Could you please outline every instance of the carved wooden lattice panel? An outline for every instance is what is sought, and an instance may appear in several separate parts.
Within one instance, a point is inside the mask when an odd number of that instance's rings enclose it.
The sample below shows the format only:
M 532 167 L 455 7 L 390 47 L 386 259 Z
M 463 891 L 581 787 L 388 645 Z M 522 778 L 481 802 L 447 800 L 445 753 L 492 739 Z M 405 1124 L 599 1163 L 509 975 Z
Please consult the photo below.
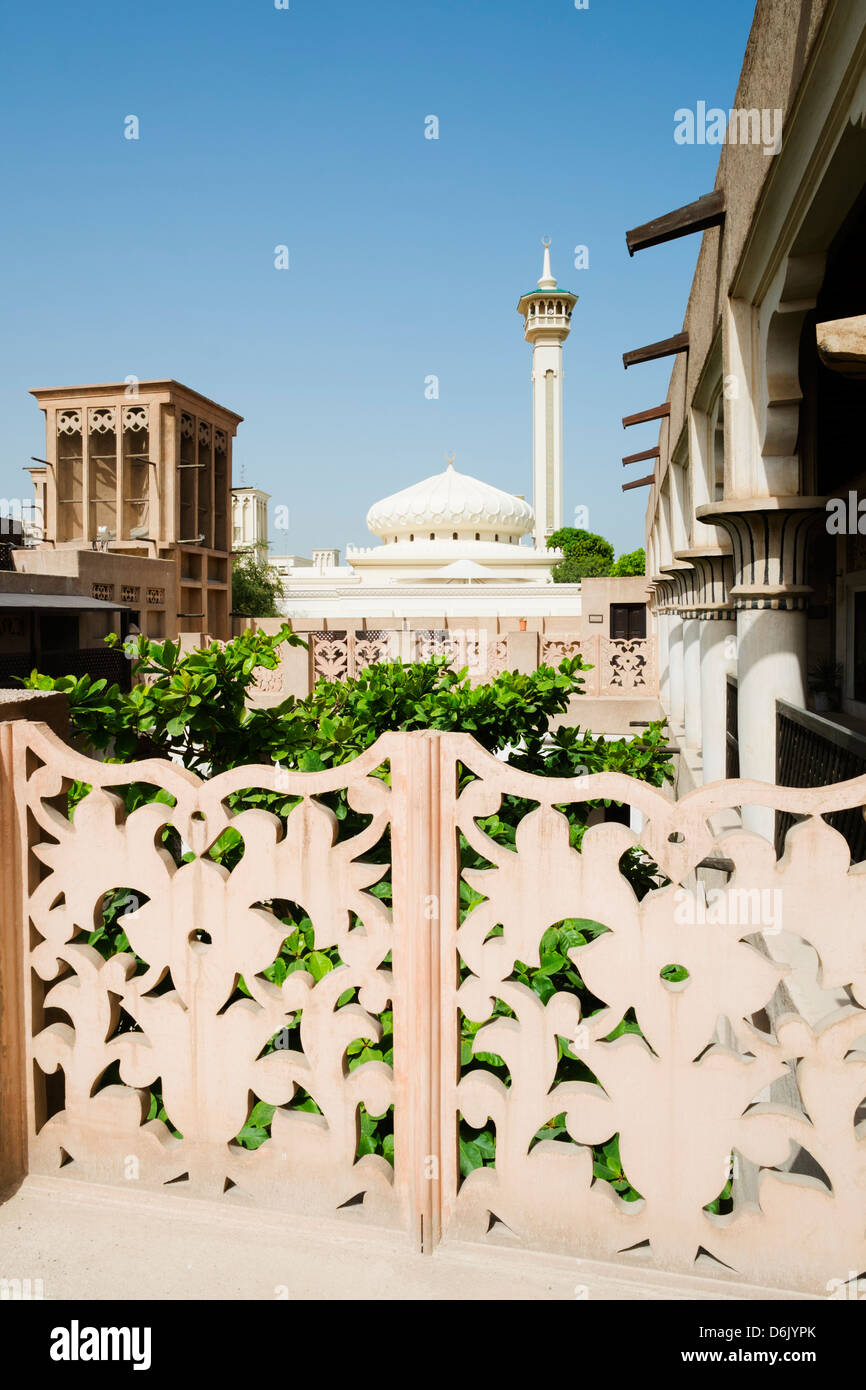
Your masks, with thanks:
M 866 780 L 805 792 L 746 782 L 719 784 L 673 803 L 653 788 L 612 772 L 571 781 L 522 774 L 480 750 L 467 735 L 447 735 L 442 767 L 443 809 L 490 868 L 464 869 L 461 877 L 483 897 L 458 929 L 453 913 L 443 918 L 443 1032 L 452 1051 L 443 1058 L 443 1221 L 450 1236 L 482 1241 L 508 1239 L 582 1257 L 635 1259 L 673 1270 L 690 1271 L 702 1250 L 749 1281 L 822 1293 L 837 1289 L 866 1268 L 866 864 L 850 868 L 846 842 L 822 820 L 819 812 L 866 803 Z M 522 967 L 539 968 L 541 940 L 550 926 L 575 919 L 602 925 L 595 939 L 566 952 L 591 1001 L 583 1017 L 577 988 L 541 996 L 516 978 Z M 763 836 L 739 830 L 714 838 L 707 818 L 730 806 L 750 803 L 811 813 L 790 831 L 782 860 Z M 591 797 L 629 802 L 646 818 L 640 834 L 609 823 L 585 831 L 580 852 L 570 844 L 568 820 L 557 807 Z M 473 1131 L 495 1128 L 495 1166 L 476 1167 L 461 1184 L 456 1159 L 458 1113 Z M 639 842 L 671 881 L 640 899 L 622 872 L 621 857 Z M 513 849 L 493 841 L 477 822 L 499 811 L 505 794 L 527 800 Z M 483 1025 L 473 1038 L 472 1051 L 504 1060 L 508 1080 L 476 1062 L 457 1082 L 459 1018 Z M 628 1201 L 593 1169 L 593 1150 L 617 1137 Z M 733 860 L 734 873 L 709 901 L 692 873 L 711 852 Z M 583 1067 L 583 1079 L 562 1080 L 560 1039 Z M 733 1172 L 733 1209 L 723 1216 L 709 1211 Z M 457 799 L 452 788 L 454 760 L 476 775 Z M 543 1137 L 557 1116 L 557 1138 Z M 460 969 L 451 963 L 449 932 Z
M 503 673 L 508 667 L 508 650 L 506 638 L 488 639 L 487 646 L 487 678 L 492 680 Z
M 452 665 L 459 669 L 466 667 L 471 684 L 475 685 L 484 684 L 494 680 L 508 668 L 507 639 L 493 636 L 483 631 L 475 631 L 470 629 L 459 633 L 459 640 L 453 655 Z
M 368 629 L 354 631 L 316 631 L 309 634 L 312 657 L 313 679 L 341 680 L 354 676 L 371 665 L 399 661 L 427 661 L 436 656 L 445 656 L 456 669 L 467 667 L 470 681 L 477 684 L 493 680 L 508 668 L 507 641 L 473 629 L 410 630 L 406 632 Z
M 563 660 L 572 658 L 580 654 L 583 644 L 577 636 L 563 634 L 553 636 L 541 635 L 541 664 L 557 667 Z
M 605 695 L 632 694 L 654 695 L 656 688 L 652 639 L 621 639 L 601 638 L 599 655 L 601 692 Z
M 400 634 L 394 631 L 384 630 L 359 630 L 354 633 L 353 649 L 355 674 L 369 666 L 385 662 L 400 661 Z
M 277 694 L 282 692 L 284 687 L 284 677 L 281 663 L 274 668 L 260 667 L 254 668 L 253 674 L 257 691 L 263 694 Z
M 344 679 L 354 673 L 350 659 L 349 636 L 348 631 L 310 631 L 309 638 L 313 668 L 313 682 L 322 679 L 333 681 Z
M 600 692 L 601 682 L 599 668 L 599 637 L 594 634 L 579 637 L 574 634 L 553 634 L 540 636 L 540 662 L 557 668 L 563 659 L 580 655 L 589 668 L 582 673 L 582 694 L 596 697 Z M 605 691 L 610 694 L 616 691 Z
M 414 632 L 415 644 L 415 660 L 421 662 L 428 662 L 434 657 L 452 657 L 454 646 L 451 633 L 446 629 L 419 629 Z
M 165 760 L 114 766 L 80 757 L 41 725 L 14 725 L 16 812 L 30 890 L 23 902 L 26 950 L 29 1159 L 31 1171 L 233 1201 L 248 1201 L 323 1217 L 352 1202 L 347 1217 L 407 1227 L 410 1151 L 403 1100 L 407 1083 L 382 1060 L 347 1069 L 347 1049 L 354 1040 L 380 1037 L 380 1016 L 393 1000 L 395 1042 L 407 1063 L 414 1050 L 400 1032 L 423 1007 L 397 991 L 386 959 L 394 948 L 394 924 L 389 906 L 368 891 L 388 870 L 388 863 L 366 861 L 390 826 L 393 793 L 374 771 L 391 758 L 388 737 L 347 767 L 308 776 L 272 766 L 240 768 L 205 781 Z M 306 968 L 288 972 L 279 986 L 265 977 L 288 932 L 273 910 L 274 902 L 298 904 L 309 917 L 317 951 L 337 947 L 340 963 L 316 979 Z M 135 906 L 121 920 L 131 948 L 105 958 L 87 938 L 101 921 L 104 896 L 121 885 L 132 892 Z M 380 1154 L 358 1156 L 360 1106 L 379 1117 L 394 1105 L 395 1168 Z M 228 795 L 252 786 L 298 799 L 284 821 L 261 809 L 228 810 Z M 345 787 L 350 808 L 368 820 L 362 832 L 340 841 L 336 816 L 318 797 Z M 253 1151 L 236 1142 L 258 1101 L 275 1107 L 266 1141 Z M 115 789 L 132 782 L 161 787 L 175 803 L 150 802 L 127 814 Z M 243 839 L 243 853 L 231 873 L 207 853 L 229 826 Z M 92 787 L 68 818 L 64 794 L 74 778 Z M 186 863 L 165 847 L 167 827 L 188 850 Z M 152 1091 L 160 1092 L 167 1120 L 147 1117 Z M 405 863 L 394 863 L 395 896 L 406 898 Z M 293 1098 L 306 1092 L 319 1111 L 292 1108 Z
M 395 1226 L 430 1248 L 443 1224 L 446 1237 L 512 1243 L 689 1272 L 702 1252 L 749 1281 L 822 1294 L 847 1284 L 866 1268 L 866 865 L 850 866 L 846 842 L 821 816 L 866 803 L 866 777 L 823 789 L 775 788 L 752 782 L 718 783 L 672 803 L 658 790 L 614 772 L 577 779 L 540 778 L 507 766 L 463 734 L 388 734 L 353 763 L 307 776 L 272 766 L 236 769 L 206 782 L 164 760 L 116 766 L 84 759 L 37 724 L 4 725 L 1 752 L 12 783 L 24 896 L 17 917 L 4 920 L 4 944 L 16 930 L 23 957 L 20 991 L 5 992 L 6 1008 L 21 1006 L 30 1171 L 128 1185 Z M 282 900 L 308 913 L 317 949 L 339 951 L 339 963 L 317 979 L 305 968 L 268 980 L 287 930 L 272 907 Z M 789 830 L 782 858 L 762 835 L 711 828 L 730 807 L 768 807 L 805 816 Z M 639 834 L 615 823 L 591 827 L 576 845 L 561 807 L 604 798 L 629 804 L 644 818 Z M 138 899 L 121 921 L 130 945 L 106 957 L 87 938 L 100 921 L 105 895 L 121 886 Z M 394 1167 L 381 1155 L 358 1156 L 361 1108 L 378 1116 L 394 1105 Z M 387 1004 L 393 1003 L 394 1067 L 376 1059 L 349 1070 L 347 1049 L 360 1039 L 376 1039 Z M 459 1118 L 474 1131 L 493 1128 L 493 1160 L 459 1181 Z M 280 818 L 262 809 L 229 810 L 229 795 L 258 786 L 297 803 Z M 623 868 L 639 845 L 669 881 L 638 896 Z M 236 1142 L 258 1101 L 274 1109 L 267 1139 L 253 1152 Z M 364 828 L 344 839 L 325 797 L 343 787 Z M 493 840 L 478 822 L 503 811 L 504 796 L 519 815 L 513 844 Z M 458 837 L 481 861 L 461 874 L 478 899 L 458 924 Z M 708 904 L 693 872 L 709 856 L 734 865 Z M 553 964 L 542 958 L 547 929 L 568 921 L 581 937 Z M 169 799 L 126 812 L 117 790 L 130 783 L 161 787 Z M 238 833 L 244 852 L 229 873 L 208 852 L 228 827 Z M 558 975 L 567 963 L 575 986 L 527 987 L 525 970 Z M 381 846 L 390 833 L 393 910 L 371 892 L 388 868 Z M 73 779 L 92 787 L 69 819 L 64 800 Z M 596 1156 L 616 1142 L 619 1190 Z M 733 1175 L 731 1211 L 712 1210 Z M 317 1112 L 292 1108 L 299 1092 L 313 1098 Z M 187 854 L 165 847 L 167 827 Z M 166 1116 L 149 1114 L 157 1090 Z M 387 763 L 391 787 L 374 773 Z

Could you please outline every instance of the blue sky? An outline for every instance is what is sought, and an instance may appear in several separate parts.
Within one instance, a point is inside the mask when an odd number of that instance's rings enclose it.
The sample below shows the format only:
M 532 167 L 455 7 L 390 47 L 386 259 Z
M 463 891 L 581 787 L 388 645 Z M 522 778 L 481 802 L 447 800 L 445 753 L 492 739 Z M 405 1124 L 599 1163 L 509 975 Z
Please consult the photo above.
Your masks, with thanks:
M 235 480 L 263 487 L 291 511 L 289 534 L 272 535 L 275 551 L 308 554 L 313 546 L 373 543 L 363 520 L 372 501 L 442 469 L 451 450 L 460 470 L 531 496 L 529 353 L 515 304 L 541 273 L 541 236 L 551 236 L 554 274 L 579 296 L 565 358 L 565 521 L 579 504 L 620 552 L 643 543 L 644 489 L 623 495 L 621 457 L 656 442 L 652 424 L 624 432 L 619 419 L 665 398 L 670 361 L 622 370 L 621 353 L 679 331 L 700 239 L 694 236 L 628 258 L 624 232 L 711 189 L 719 147 L 674 143 L 674 112 L 679 107 L 731 106 L 752 16 L 753 0 L 730 0 L 722 9 L 685 0 L 591 0 L 585 11 L 566 0 L 296 0 L 280 11 L 271 0 L 151 0 L 143 7 L 93 0 L 81 7 L 49 0 L 38 6 L 7 6 L 0 92 L 5 127 L 4 310 L 0 495 L 22 496 L 30 454 L 43 454 L 42 416 L 27 391 L 38 386 L 172 376 L 244 415 L 235 444 Z M 573 269 L 575 246 L 589 248 L 589 269 Z M 289 246 L 290 269 L 273 267 L 277 245 Z M 124 139 L 126 116 L 139 117 L 140 139 Z M 439 140 L 424 139 L 428 115 L 439 117 Z M 440 378 L 439 400 L 424 398 L 429 375 Z

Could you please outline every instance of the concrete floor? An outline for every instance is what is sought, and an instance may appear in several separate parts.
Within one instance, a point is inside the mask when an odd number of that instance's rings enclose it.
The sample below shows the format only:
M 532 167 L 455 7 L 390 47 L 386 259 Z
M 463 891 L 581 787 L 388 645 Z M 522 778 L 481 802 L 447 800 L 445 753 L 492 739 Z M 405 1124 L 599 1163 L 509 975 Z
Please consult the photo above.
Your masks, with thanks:
M 0 1279 L 42 1279 L 44 1299 L 246 1300 L 375 1298 L 385 1300 L 633 1300 L 798 1299 L 804 1296 L 748 1286 L 725 1274 L 688 1277 L 508 1248 L 492 1249 L 446 1242 L 431 1258 L 412 1253 L 401 1239 L 387 1232 L 363 1233 L 358 1227 L 300 1219 L 160 1194 L 136 1194 L 56 1179 L 31 1177 L 0 1206 Z

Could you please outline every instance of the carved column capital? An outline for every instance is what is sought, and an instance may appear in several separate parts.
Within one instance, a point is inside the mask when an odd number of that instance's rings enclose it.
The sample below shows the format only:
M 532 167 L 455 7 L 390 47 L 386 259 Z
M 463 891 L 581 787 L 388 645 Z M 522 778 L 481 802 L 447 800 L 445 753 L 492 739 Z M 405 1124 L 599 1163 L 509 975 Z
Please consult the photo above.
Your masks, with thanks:
M 735 613 L 734 601 L 729 597 L 733 579 L 733 569 L 731 552 L 715 547 L 697 549 L 677 551 L 674 558 L 690 565 L 695 573 L 690 585 L 689 610 L 683 612 L 683 616 L 709 620 L 733 620 Z
M 806 550 L 809 534 L 815 525 L 826 518 L 825 498 L 779 496 L 762 498 L 725 499 L 698 507 L 695 512 L 699 519 L 720 526 L 730 538 L 733 580 L 727 596 L 738 610 L 754 609 L 803 610 L 812 591 L 806 580 Z
M 650 605 L 652 612 L 657 616 L 666 615 L 674 611 L 673 602 L 673 586 L 672 581 L 660 575 L 651 577 L 648 585 L 651 594 Z
M 672 561 L 659 567 L 661 575 L 664 576 L 669 586 L 669 595 L 667 611 L 681 617 L 688 616 L 692 605 L 695 573 L 691 565 L 674 558 Z

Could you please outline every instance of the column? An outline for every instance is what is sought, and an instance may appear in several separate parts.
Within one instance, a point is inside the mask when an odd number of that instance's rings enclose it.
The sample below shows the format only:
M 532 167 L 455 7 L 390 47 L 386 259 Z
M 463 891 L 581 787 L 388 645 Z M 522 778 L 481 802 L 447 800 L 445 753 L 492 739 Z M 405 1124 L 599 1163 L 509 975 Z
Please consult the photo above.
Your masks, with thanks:
M 667 714 L 670 704 L 669 640 L 670 615 L 665 610 L 658 610 L 656 614 L 658 677 L 659 699 L 663 709 Z
M 687 697 L 686 686 L 686 664 L 683 571 L 690 571 L 690 567 L 675 560 L 661 566 L 661 572 L 667 577 L 671 592 L 670 613 L 670 626 L 668 636 L 668 659 L 669 663 L 670 701 L 668 712 L 670 725 L 680 727 L 685 726 Z
M 703 775 L 704 783 L 722 780 L 726 777 L 727 752 L 727 675 L 736 671 L 736 620 L 705 613 L 701 627 L 700 650 L 700 675 Z
M 811 590 L 805 582 L 806 544 L 811 527 L 825 516 L 821 498 L 774 497 L 727 500 L 698 507 L 697 516 L 721 526 L 732 540 L 732 584 L 729 596 L 736 610 L 738 697 L 738 735 L 741 778 L 776 784 L 776 704 L 779 699 L 804 708 L 806 703 L 806 603 Z M 771 808 L 743 806 L 743 825 L 773 841 L 775 814 Z
M 683 640 L 683 623 L 678 614 L 672 611 L 669 617 L 670 625 L 668 633 L 669 699 L 667 713 L 671 725 L 682 726 L 684 722 L 684 663 Z
M 701 620 L 691 616 L 683 621 L 683 661 L 685 741 L 687 748 L 701 748 L 700 652 Z
M 738 687 L 738 733 L 741 777 L 776 783 L 776 703 L 780 698 L 804 709 L 806 702 L 806 610 L 754 609 L 739 608 L 737 612 Z M 743 807 L 743 825 L 773 839 L 774 811 L 759 807 Z
M 730 637 L 734 628 L 733 608 L 725 608 L 727 588 L 731 579 L 731 556 L 716 544 L 675 552 L 675 559 L 688 565 L 689 569 L 676 575 L 682 594 L 684 629 L 685 742 L 687 747 L 701 749 L 703 782 L 724 777 L 726 756 L 726 686 L 724 666 L 725 650 L 723 636 Z M 721 624 L 728 627 L 724 634 L 715 631 Z M 729 647 L 731 661 L 736 647 L 732 642 Z

